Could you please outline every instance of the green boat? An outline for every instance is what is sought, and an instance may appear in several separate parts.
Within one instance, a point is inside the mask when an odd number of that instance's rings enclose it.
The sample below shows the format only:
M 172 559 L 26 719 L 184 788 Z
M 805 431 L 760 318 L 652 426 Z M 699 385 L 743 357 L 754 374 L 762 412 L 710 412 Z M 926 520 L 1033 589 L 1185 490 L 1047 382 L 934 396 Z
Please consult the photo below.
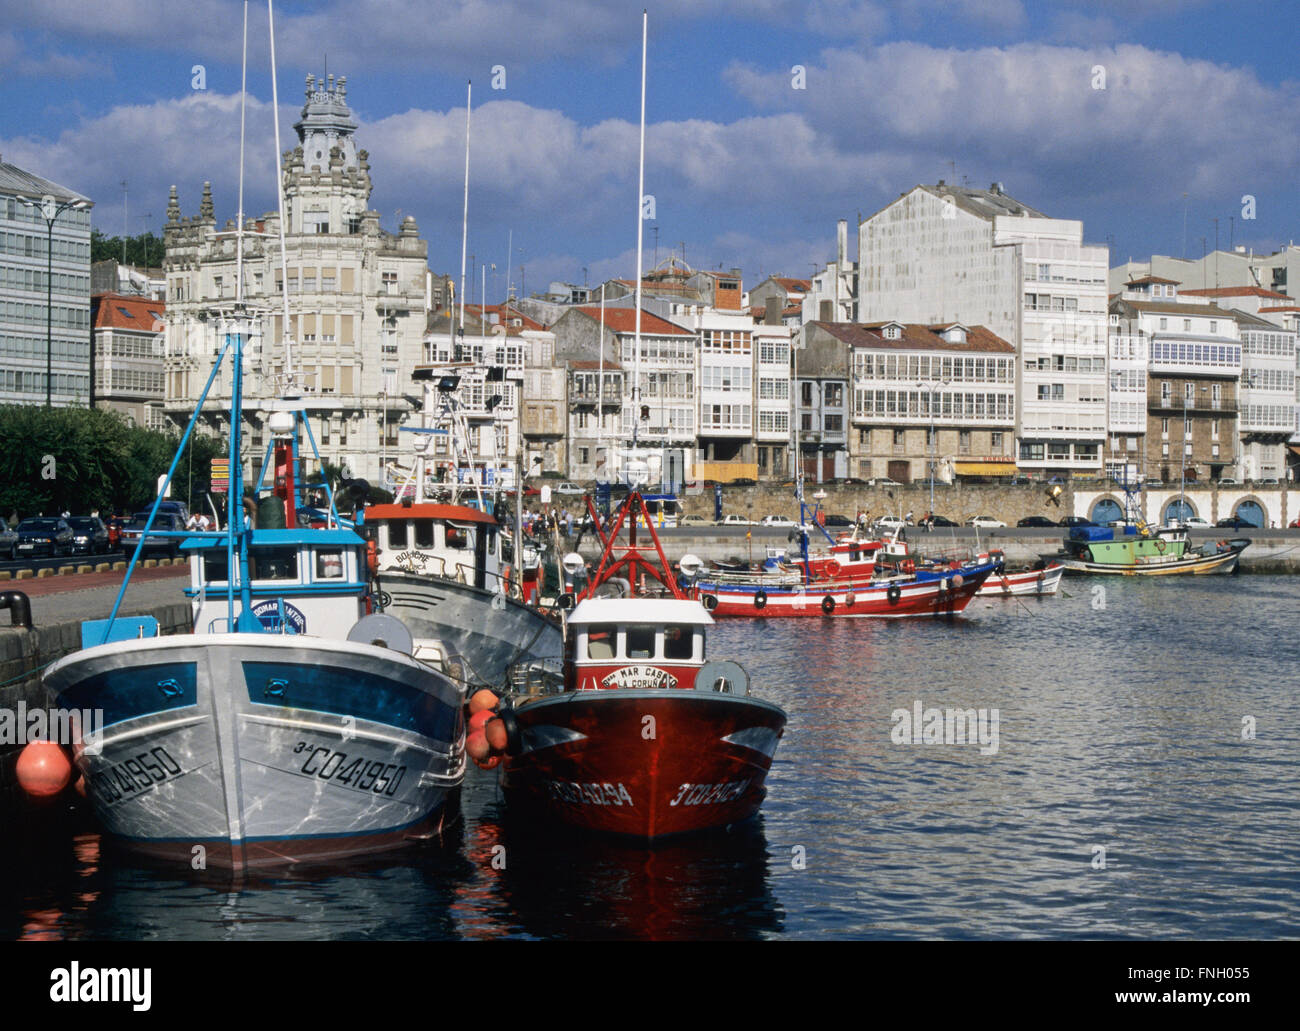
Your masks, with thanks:
M 1196 574 L 1231 573 L 1236 571 L 1240 555 L 1251 542 L 1248 538 L 1211 541 L 1193 549 L 1186 528 L 1174 527 L 1152 528 L 1142 522 L 1116 527 L 1073 527 L 1065 540 L 1061 560 L 1068 571 L 1079 573 L 1158 576 L 1188 573 Z

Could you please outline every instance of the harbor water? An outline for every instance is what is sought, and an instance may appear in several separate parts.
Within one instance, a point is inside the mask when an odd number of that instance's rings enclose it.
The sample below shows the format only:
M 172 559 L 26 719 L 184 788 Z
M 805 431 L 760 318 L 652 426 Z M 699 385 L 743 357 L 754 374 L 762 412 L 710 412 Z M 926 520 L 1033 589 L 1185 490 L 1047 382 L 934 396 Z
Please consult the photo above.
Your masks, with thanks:
M 1068 578 L 1056 599 L 978 600 L 955 621 L 846 619 L 728 622 L 712 630 L 710 653 L 744 662 L 758 695 L 782 704 L 791 717 L 768 781 L 769 794 L 759 819 L 744 827 L 647 849 L 524 825 L 504 811 L 493 775 L 471 768 L 463 798 L 464 822 L 448 843 L 352 864 L 241 880 L 138 863 L 117 853 L 87 824 L 39 841 L 5 841 L 0 848 L 0 937 L 8 939 L 303 939 L 612 938 L 695 939 L 830 938 L 1276 938 L 1300 935 L 1300 646 L 1292 628 L 1300 603 L 1300 579 L 1272 575 L 1155 580 Z

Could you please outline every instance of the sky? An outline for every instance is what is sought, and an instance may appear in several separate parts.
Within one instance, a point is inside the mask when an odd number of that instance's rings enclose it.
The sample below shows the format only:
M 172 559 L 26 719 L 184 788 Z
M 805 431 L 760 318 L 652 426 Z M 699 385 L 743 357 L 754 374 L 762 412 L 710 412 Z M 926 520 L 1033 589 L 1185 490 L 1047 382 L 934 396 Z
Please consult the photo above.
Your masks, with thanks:
M 897 0 L 666 0 L 649 4 L 646 193 L 656 198 L 643 249 L 646 267 L 674 253 L 696 268 L 741 268 L 747 288 L 774 274 L 804 277 L 835 256 L 835 221 L 868 216 L 920 182 L 1001 183 L 1009 195 L 1056 218 L 1082 219 L 1087 242 L 1111 245 L 1111 265 L 1157 253 L 1197 257 L 1217 240 L 1269 252 L 1300 236 L 1300 98 L 1291 43 L 1298 13 L 1290 0 L 1238 4 L 1200 0 Z M 473 82 L 468 251 L 488 269 L 488 300 L 502 299 L 508 266 L 515 289 L 534 294 L 556 280 L 593 283 L 635 273 L 641 9 L 636 3 L 523 0 L 285 0 L 274 7 L 282 146 L 294 145 L 306 74 L 346 74 L 359 145 L 371 153 L 372 205 L 390 231 L 414 214 L 436 273 L 460 272 L 466 83 Z M 0 0 L 0 156 L 94 199 L 93 224 L 108 235 L 162 230 L 169 186 L 177 184 L 183 215 L 196 215 L 203 182 L 210 179 L 219 222 L 234 216 L 238 187 L 241 0 Z M 276 207 L 267 3 L 250 3 L 246 208 L 251 216 Z

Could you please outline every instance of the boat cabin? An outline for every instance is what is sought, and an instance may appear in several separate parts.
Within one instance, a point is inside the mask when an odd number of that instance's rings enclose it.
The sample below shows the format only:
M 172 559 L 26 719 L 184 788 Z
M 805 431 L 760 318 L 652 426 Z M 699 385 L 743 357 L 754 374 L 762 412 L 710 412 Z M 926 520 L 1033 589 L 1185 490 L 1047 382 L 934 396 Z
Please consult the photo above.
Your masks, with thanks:
M 343 529 L 255 529 L 248 550 L 248 583 L 255 616 L 266 631 L 277 633 L 304 633 L 343 640 L 360 617 L 366 614 L 367 581 L 364 555 L 365 541 L 354 532 Z M 184 592 L 192 601 L 195 634 L 230 633 L 229 593 L 231 589 L 226 539 L 190 538 L 180 545 L 190 558 L 191 582 Z M 233 585 L 236 619 L 241 611 L 238 549 L 233 557 L 236 574 Z
M 439 577 L 499 591 L 506 567 L 502 549 L 502 536 L 498 522 L 491 514 L 465 505 L 422 503 L 380 504 L 365 509 L 359 524 L 374 534 L 377 550 L 378 572 L 403 572 Z
M 706 661 L 706 629 L 714 620 L 698 602 L 673 599 L 624 598 L 607 599 L 595 598 L 581 601 L 567 617 L 567 689 L 606 689 L 695 688 L 697 674 Z

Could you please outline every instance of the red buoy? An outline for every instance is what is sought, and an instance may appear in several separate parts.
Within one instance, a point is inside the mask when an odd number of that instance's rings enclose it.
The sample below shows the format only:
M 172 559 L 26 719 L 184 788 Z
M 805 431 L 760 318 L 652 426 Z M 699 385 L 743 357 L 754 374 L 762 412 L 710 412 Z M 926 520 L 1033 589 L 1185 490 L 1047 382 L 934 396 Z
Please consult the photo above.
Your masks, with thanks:
M 504 722 L 498 718 L 491 721 L 485 727 L 486 740 L 493 751 L 497 753 L 504 752 L 508 743 L 508 736 Z
M 482 730 L 476 730 L 466 738 L 466 753 L 476 762 L 487 759 L 491 752 L 487 739 Z
M 469 712 L 471 716 L 481 711 L 495 708 L 499 701 L 498 695 L 487 689 L 480 689 L 473 694 L 469 701 Z
M 39 740 L 28 743 L 19 755 L 16 767 L 16 774 L 19 785 L 30 797 L 41 799 L 52 798 L 62 792 L 70 782 L 72 775 L 72 766 L 62 748 L 50 741 Z
M 481 710 L 471 715 L 468 724 L 468 732 L 471 733 L 483 730 L 486 724 L 494 718 L 495 714 L 490 710 Z
M 481 769 L 486 770 L 491 770 L 499 766 L 502 760 L 500 756 L 492 755 L 488 759 L 481 761 L 476 761 L 476 765 Z

